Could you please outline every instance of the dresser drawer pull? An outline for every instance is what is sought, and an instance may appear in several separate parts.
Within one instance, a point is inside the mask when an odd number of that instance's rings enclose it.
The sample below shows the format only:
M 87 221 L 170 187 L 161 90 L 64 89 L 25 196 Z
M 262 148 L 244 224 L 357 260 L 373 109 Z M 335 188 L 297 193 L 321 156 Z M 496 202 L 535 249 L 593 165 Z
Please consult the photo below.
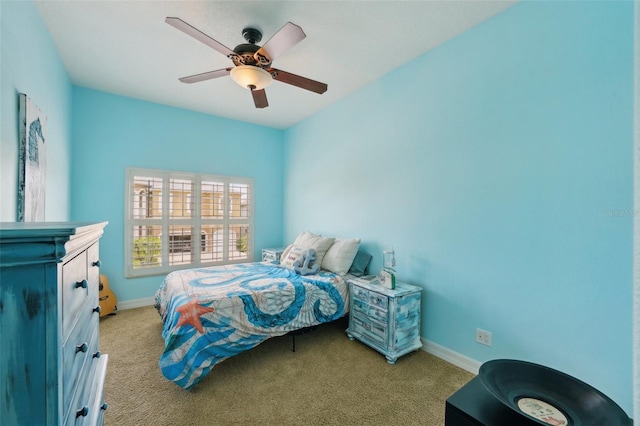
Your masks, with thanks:
M 101 409 L 101 410 L 106 411 L 108 409 L 108 405 L 106 402 L 102 404 Z
M 99 305 L 97 306 L 94 308 L 93 308 L 92 312 L 100 314 L 99 313 L 101 312 L 101 308 Z
M 76 418 L 81 417 L 85 417 L 87 416 L 89 412 L 89 408 L 86 406 L 84 406 L 84 407 L 76 412 Z
M 87 289 L 88 287 L 88 283 L 86 279 L 81 280 L 83 281 L 77 282 L 76 281 L 75 288 L 80 288 Z
M 98 351 L 94 353 L 92 357 L 93 358 L 99 358 L 101 357 L 101 353 L 102 352 Z
M 86 353 L 88 349 L 88 344 L 85 342 L 81 344 L 76 346 L 76 353 L 80 352 L 84 352 Z
M 99 267 L 101 266 L 101 262 L 102 261 L 98 260 L 94 262 L 92 262 L 92 266 Z

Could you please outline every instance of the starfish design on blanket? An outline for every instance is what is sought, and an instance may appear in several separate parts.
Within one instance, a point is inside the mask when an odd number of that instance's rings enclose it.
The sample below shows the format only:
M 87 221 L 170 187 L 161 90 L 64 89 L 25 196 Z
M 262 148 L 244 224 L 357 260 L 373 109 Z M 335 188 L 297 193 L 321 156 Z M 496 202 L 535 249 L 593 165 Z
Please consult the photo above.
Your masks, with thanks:
M 195 297 L 188 302 L 177 308 L 176 311 L 180 313 L 179 319 L 177 323 L 176 328 L 184 325 L 189 324 L 196 328 L 200 334 L 203 334 L 203 329 L 200 316 L 205 313 L 214 312 L 214 308 L 199 305 L 197 297 Z

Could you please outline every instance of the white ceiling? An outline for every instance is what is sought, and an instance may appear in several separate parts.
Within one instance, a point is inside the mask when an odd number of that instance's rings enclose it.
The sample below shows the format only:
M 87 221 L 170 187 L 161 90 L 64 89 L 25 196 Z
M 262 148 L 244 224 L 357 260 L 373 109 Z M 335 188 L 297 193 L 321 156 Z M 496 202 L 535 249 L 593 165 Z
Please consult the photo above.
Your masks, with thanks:
M 286 128 L 332 104 L 397 67 L 415 58 L 509 7 L 517 1 L 474 0 L 416 1 L 222 1 L 42 0 L 35 3 L 52 37 L 73 84 L 120 95 L 282 129 Z M 274 61 L 273 67 L 328 84 L 328 91 L 321 95 L 276 81 L 266 88 L 269 107 L 256 110 L 249 91 L 237 86 L 229 76 L 193 84 L 180 83 L 177 78 L 232 66 L 232 62 L 226 57 L 165 23 L 167 16 L 177 16 L 229 48 L 245 42 L 241 34 L 243 27 L 252 26 L 264 32 L 261 46 L 288 21 L 301 26 L 307 37 Z

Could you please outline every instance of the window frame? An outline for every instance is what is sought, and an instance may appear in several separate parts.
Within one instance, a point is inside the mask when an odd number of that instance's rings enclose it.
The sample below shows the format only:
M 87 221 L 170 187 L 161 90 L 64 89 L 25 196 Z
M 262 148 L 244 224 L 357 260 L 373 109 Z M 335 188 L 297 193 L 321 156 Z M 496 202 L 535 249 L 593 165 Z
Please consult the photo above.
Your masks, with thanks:
M 128 278 L 163 275 L 176 270 L 250 262 L 254 262 L 254 214 L 255 186 L 252 178 L 196 173 L 129 167 L 125 171 L 124 242 L 124 274 Z M 171 238 L 161 238 L 161 261 L 159 266 L 147 267 L 134 267 L 133 250 L 134 242 L 133 227 L 138 226 L 161 226 L 161 235 L 170 235 L 170 226 L 191 226 L 192 235 L 202 236 L 203 226 L 223 226 L 222 260 L 201 260 L 200 238 L 196 238 L 196 243 L 191 242 L 190 262 L 170 265 Z M 161 214 L 159 218 L 134 218 L 134 205 L 143 203 L 140 194 L 134 194 L 134 178 L 140 176 L 162 179 L 161 206 Z M 223 183 L 222 207 L 223 211 L 222 217 L 202 217 L 202 182 Z M 192 202 L 185 210 L 192 213 L 190 217 L 172 217 L 171 202 L 173 198 L 170 183 L 172 179 L 190 180 L 193 185 L 192 194 L 182 197 Z M 247 218 L 231 218 L 230 187 L 235 184 L 248 186 L 247 203 Z M 230 227 L 244 226 L 248 227 L 245 258 L 229 259 Z M 147 198 L 143 206 L 149 208 Z M 219 211 L 219 206 L 214 206 L 214 211 Z

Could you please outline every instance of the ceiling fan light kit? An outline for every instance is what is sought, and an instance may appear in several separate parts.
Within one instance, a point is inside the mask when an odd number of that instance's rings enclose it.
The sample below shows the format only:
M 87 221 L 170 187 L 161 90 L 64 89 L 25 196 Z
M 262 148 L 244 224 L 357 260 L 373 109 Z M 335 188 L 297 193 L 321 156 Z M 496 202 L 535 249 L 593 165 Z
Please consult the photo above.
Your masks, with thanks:
M 326 84 L 271 67 L 273 60 L 304 39 L 306 35 L 300 27 L 290 22 L 285 25 L 277 32 L 261 47 L 256 44 L 262 40 L 262 34 L 259 30 L 252 28 L 244 28 L 242 33 L 247 42 L 237 46 L 232 50 L 177 17 L 167 17 L 165 22 L 231 59 L 236 67 L 216 70 L 185 77 L 178 79 L 184 83 L 195 83 L 229 75 L 238 85 L 251 91 L 256 108 L 264 108 L 268 106 L 266 94 L 264 90 L 274 79 L 287 84 L 301 88 L 320 94 L 325 93 L 328 87 Z
M 252 65 L 243 65 L 232 68 L 230 72 L 231 78 L 240 86 L 246 89 L 255 90 L 261 90 L 270 85 L 273 79 L 270 73 L 263 69 Z

